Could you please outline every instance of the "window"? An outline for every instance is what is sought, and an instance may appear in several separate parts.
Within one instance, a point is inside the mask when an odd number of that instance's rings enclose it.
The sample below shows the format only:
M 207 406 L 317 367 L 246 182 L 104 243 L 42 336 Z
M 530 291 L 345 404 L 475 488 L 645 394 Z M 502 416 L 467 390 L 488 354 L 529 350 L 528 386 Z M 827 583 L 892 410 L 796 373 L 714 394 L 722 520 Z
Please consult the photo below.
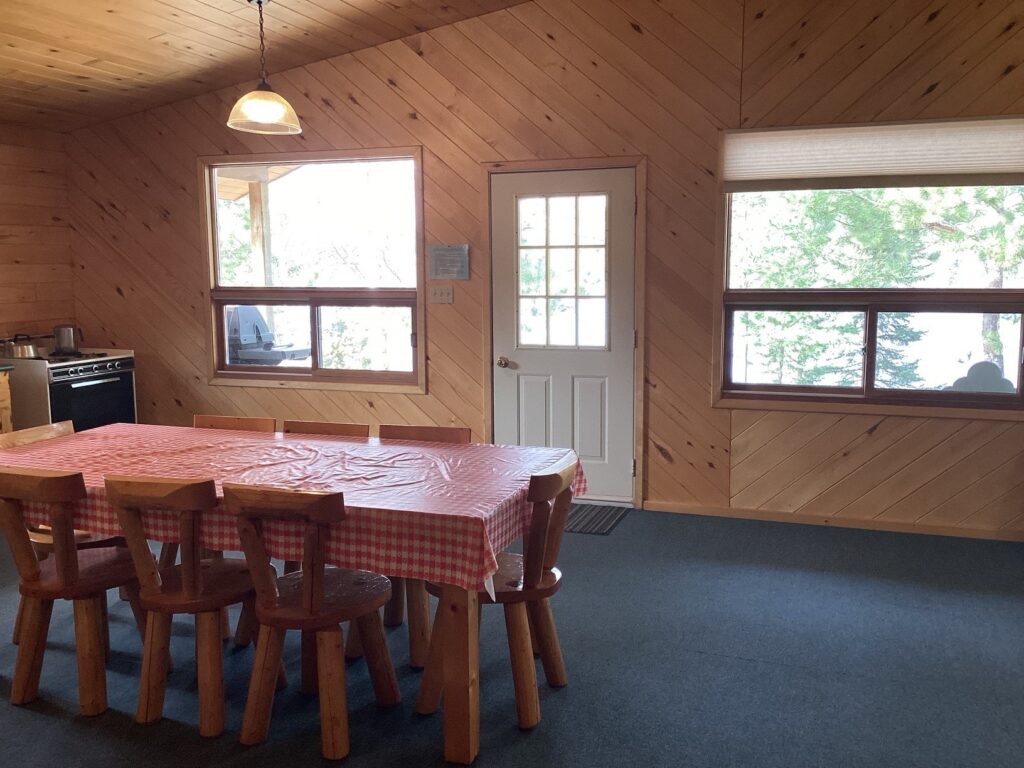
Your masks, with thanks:
M 1006 173 L 992 173 L 983 154 L 970 155 L 972 146 L 1000 143 L 999 135 L 985 134 L 968 147 L 966 160 L 958 156 L 955 141 L 931 156 L 912 137 L 915 126 L 887 127 L 878 141 L 870 141 L 868 128 L 817 129 L 829 136 L 817 137 L 814 130 L 764 132 L 765 168 L 758 168 L 757 135 L 730 158 L 726 141 L 728 212 L 727 267 L 724 300 L 723 397 L 828 399 L 857 402 L 1024 408 L 1020 376 L 1024 343 L 1024 144 L 1017 133 L 1004 155 Z M 914 176 L 880 172 L 879 163 L 890 169 L 912 168 Z M 829 176 L 830 162 L 851 174 Z M 779 157 L 788 158 L 795 170 L 782 169 Z M 969 124 L 957 123 L 955 131 L 971 133 Z M 1006 121 L 989 121 L 1003 134 Z M 928 162 L 933 174 L 920 173 Z M 898 151 L 886 145 L 890 136 Z
M 423 357 L 417 331 L 422 319 L 422 275 L 419 150 L 378 156 L 338 156 L 224 164 L 219 158 L 208 167 L 212 206 L 214 332 L 217 376 L 224 378 L 306 380 L 368 384 L 422 384 Z
M 519 245 L 518 288 L 518 347 L 607 348 L 608 326 L 607 299 L 608 194 L 580 194 L 582 195 L 534 196 L 518 198 L 517 227 Z

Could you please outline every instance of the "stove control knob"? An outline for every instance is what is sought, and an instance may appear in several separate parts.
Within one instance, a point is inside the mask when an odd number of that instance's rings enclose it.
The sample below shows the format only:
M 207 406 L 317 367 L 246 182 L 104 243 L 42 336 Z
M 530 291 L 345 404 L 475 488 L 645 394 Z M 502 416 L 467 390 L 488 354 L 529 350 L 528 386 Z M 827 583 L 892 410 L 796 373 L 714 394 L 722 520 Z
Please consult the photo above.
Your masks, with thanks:
M 95 363 L 92 367 L 92 372 L 98 372 L 100 369 L 100 365 L 96 364 Z
M 105 365 L 105 369 L 109 371 L 109 370 L 113 370 L 114 366 L 113 363 L 106 363 Z
M 117 362 L 115 363 L 114 364 L 114 370 L 119 369 L 122 367 L 122 363 L 121 362 Z

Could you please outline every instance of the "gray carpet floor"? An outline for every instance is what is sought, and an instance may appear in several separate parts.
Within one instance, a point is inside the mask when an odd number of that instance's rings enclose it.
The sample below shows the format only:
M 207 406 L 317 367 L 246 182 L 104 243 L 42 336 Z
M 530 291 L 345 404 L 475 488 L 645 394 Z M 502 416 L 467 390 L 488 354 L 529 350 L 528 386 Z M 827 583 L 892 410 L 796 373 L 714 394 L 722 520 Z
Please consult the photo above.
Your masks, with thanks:
M 633 511 L 610 536 L 566 536 L 563 552 L 564 588 L 553 602 L 571 682 L 564 690 L 541 689 L 542 723 L 529 734 L 517 730 L 501 611 L 485 608 L 481 652 L 481 766 L 749 766 L 753 768 L 849 767 L 1018 768 L 1024 764 L 1024 553 L 1022 545 L 639 512 Z M 0 762 L 17 767 L 108 768 L 134 766 L 257 768 L 321 765 L 316 700 L 298 692 L 298 637 L 289 638 L 286 655 L 293 686 L 277 695 L 269 743 L 246 749 L 236 743 L 252 650 L 225 650 L 228 731 L 217 740 L 198 737 L 191 630 L 187 621 L 176 621 L 165 721 L 149 727 L 132 722 L 141 650 L 126 605 L 112 600 L 112 656 L 107 673 L 111 711 L 94 719 L 78 717 L 70 607 L 56 606 L 38 702 L 17 708 L 0 699 Z M 349 666 L 348 682 L 352 751 L 345 766 L 436 766 L 441 764 L 441 716 L 419 717 L 412 711 L 419 678 L 407 665 L 404 628 L 389 633 L 404 702 L 387 712 L 375 708 L 364 663 Z M 0 698 L 8 696 L 15 649 L 7 642 L 15 605 L 14 577 L 5 550 L 0 557 Z

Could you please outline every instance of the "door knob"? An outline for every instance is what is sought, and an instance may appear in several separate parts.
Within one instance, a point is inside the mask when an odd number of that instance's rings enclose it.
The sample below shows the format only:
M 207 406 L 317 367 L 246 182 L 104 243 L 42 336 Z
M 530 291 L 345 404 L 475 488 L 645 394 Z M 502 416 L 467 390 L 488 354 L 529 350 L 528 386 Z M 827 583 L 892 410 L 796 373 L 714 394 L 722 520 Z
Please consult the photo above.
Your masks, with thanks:
M 500 368 L 510 368 L 511 362 L 509 358 L 505 356 L 499 356 L 497 360 L 496 365 Z

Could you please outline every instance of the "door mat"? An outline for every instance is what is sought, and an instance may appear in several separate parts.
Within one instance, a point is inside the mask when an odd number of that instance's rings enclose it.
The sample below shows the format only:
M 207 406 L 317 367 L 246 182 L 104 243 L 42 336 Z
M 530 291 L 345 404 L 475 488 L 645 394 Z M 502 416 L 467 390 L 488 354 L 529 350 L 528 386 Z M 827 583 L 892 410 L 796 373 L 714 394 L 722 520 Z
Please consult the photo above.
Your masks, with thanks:
M 604 535 L 609 535 L 630 509 L 625 507 L 604 506 L 592 504 L 572 504 L 568 515 L 565 529 L 567 532 Z

